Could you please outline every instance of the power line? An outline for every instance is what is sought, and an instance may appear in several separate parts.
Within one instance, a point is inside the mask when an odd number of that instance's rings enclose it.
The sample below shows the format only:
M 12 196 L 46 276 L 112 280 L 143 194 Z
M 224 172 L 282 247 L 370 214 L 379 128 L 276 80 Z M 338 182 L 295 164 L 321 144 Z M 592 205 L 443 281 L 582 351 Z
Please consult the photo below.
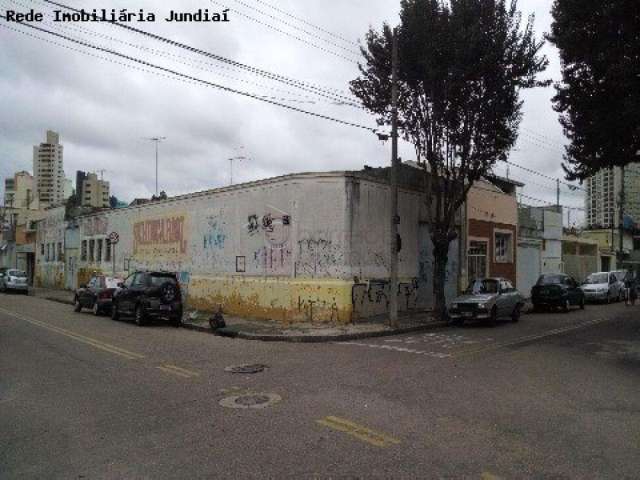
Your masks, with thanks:
M 258 3 L 266 6 L 272 9 L 277 12 L 282 14 L 288 17 L 296 20 L 321 32 L 328 35 L 341 40 L 344 42 L 357 46 L 357 43 L 347 39 L 340 35 L 336 34 L 316 25 L 305 20 L 301 18 L 291 14 L 262 0 L 253 0 Z
M 139 29 L 123 23 L 117 22 L 107 22 L 111 25 L 140 34 L 158 41 L 198 54 L 252 73 L 258 75 L 298 88 L 312 92 L 320 92 L 326 95 L 330 95 L 334 100 L 358 104 L 357 99 L 341 94 L 341 90 L 319 86 L 315 84 L 295 79 L 282 75 L 274 73 L 229 59 L 220 55 L 215 54 L 148 32 Z M 76 12 L 80 12 L 80 10 L 52 0 L 42 0 L 43 2 Z
M 301 42 L 313 47 L 319 50 L 337 57 L 352 63 L 357 64 L 356 58 L 350 58 L 345 55 L 335 52 L 303 38 L 295 34 L 288 32 L 268 23 L 262 21 L 240 11 L 229 7 L 215 0 L 210 0 L 211 3 L 226 9 L 238 15 L 256 23 L 264 26 L 277 32 Z
M 147 66 L 197 83 L 207 85 L 225 91 L 264 102 L 293 111 L 340 124 L 373 132 L 375 132 L 374 128 L 369 127 L 318 113 L 312 112 L 253 94 L 218 84 L 189 75 L 164 67 L 112 50 L 98 46 L 79 40 L 27 23 L 20 23 L 20 25 L 40 31 L 86 47 L 123 58 L 127 60 Z M 0 25 L 1 26 L 21 33 L 25 33 L 9 27 L 5 25 Z M 5 15 L 0 15 L 0 18 L 6 19 Z
M 284 20 L 280 17 L 271 14 L 253 6 L 249 5 L 241 0 L 235 0 L 235 2 L 243 6 L 271 19 L 281 23 L 289 27 L 299 31 L 311 37 L 325 42 L 335 47 L 345 51 L 353 55 L 359 56 L 361 54 L 356 51 L 338 44 L 332 41 L 310 32 L 302 28 Z
M 532 174 L 545 178 L 554 182 L 558 182 L 558 179 L 526 167 L 520 165 L 506 159 L 505 163 L 515 167 Z M 586 192 L 587 190 L 583 188 L 564 181 L 560 180 L 560 184 L 567 186 L 574 191 L 579 190 Z

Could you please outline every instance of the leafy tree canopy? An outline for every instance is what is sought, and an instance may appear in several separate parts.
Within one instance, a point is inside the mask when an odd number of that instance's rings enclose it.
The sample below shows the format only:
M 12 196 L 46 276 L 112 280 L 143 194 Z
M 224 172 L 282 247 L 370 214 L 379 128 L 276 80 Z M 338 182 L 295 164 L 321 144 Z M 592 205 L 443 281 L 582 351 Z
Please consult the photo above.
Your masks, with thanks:
M 557 93 L 554 99 L 554 108 L 561 114 L 560 119 L 566 135 L 571 142 L 566 151 L 564 168 L 568 179 L 584 179 L 591 176 L 601 169 L 625 165 L 640 160 L 640 6 L 637 0 L 555 0 L 552 11 L 554 21 L 549 39 L 560 51 L 562 66 L 562 81 L 556 87 Z

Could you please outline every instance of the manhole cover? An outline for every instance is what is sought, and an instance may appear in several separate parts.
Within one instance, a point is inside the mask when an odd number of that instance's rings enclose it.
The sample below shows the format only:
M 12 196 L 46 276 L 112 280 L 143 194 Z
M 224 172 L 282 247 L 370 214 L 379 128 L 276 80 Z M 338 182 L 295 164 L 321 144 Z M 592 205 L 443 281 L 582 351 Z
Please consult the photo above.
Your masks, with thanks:
M 239 374 L 253 374 L 263 372 L 267 366 L 262 364 L 253 364 L 249 365 L 242 365 L 226 367 L 225 371 L 232 373 Z
M 281 401 L 281 396 L 274 394 L 258 393 L 260 394 L 252 394 L 236 395 L 224 398 L 219 402 L 221 406 L 228 408 L 243 409 L 258 409 L 265 408 Z

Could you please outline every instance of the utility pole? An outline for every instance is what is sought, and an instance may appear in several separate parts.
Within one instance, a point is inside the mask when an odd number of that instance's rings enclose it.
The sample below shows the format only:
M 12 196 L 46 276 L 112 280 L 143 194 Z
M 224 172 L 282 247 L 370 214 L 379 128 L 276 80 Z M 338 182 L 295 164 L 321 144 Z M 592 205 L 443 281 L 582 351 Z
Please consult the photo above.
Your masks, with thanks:
M 158 146 L 160 142 L 164 141 L 168 137 L 149 137 L 145 139 L 155 142 L 155 191 L 156 197 L 158 194 Z
M 556 179 L 556 189 L 557 203 L 556 201 L 557 208 L 557 212 L 561 212 L 560 201 L 560 178 Z
M 626 198 L 625 181 L 625 166 L 621 166 L 621 177 L 619 214 L 619 254 L 618 256 L 620 264 L 622 263 L 623 259 L 624 245 L 624 210 Z M 620 268 L 621 264 L 617 267 Z
M 389 317 L 390 325 L 393 329 L 398 327 L 398 227 L 400 220 L 398 213 L 398 46 L 397 29 L 394 29 L 393 35 L 392 58 L 392 162 L 390 175 L 391 197 L 390 251 L 390 300 Z

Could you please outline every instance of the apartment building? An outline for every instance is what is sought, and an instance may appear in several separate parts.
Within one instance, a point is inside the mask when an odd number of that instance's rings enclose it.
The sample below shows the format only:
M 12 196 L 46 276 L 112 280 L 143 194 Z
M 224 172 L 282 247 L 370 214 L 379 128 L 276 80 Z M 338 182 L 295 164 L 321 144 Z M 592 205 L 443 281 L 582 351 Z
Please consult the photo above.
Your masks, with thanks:
M 110 205 L 109 200 L 110 186 L 108 182 L 98 178 L 97 174 L 93 173 L 86 173 L 82 171 L 78 171 L 76 175 L 76 188 L 79 204 L 84 207 L 103 208 L 109 208 Z
M 33 168 L 34 174 L 35 194 L 40 203 L 44 205 L 54 206 L 63 204 L 65 200 L 65 180 L 63 164 L 63 147 L 59 141 L 59 134 L 50 130 L 46 132 L 46 141 L 38 146 L 34 146 L 33 153 Z
M 586 218 L 587 228 L 609 228 L 613 225 L 617 227 L 619 223 L 620 196 L 623 179 L 622 169 L 617 167 L 612 169 L 604 169 L 586 181 Z M 625 166 L 624 177 L 625 195 L 624 214 L 633 218 L 636 223 L 640 222 L 640 163 Z
M 28 208 L 33 200 L 34 190 L 34 177 L 28 172 L 22 171 L 17 173 L 11 178 L 5 179 L 5 183 L 4 204 L 6 207 L 19 209 Z

